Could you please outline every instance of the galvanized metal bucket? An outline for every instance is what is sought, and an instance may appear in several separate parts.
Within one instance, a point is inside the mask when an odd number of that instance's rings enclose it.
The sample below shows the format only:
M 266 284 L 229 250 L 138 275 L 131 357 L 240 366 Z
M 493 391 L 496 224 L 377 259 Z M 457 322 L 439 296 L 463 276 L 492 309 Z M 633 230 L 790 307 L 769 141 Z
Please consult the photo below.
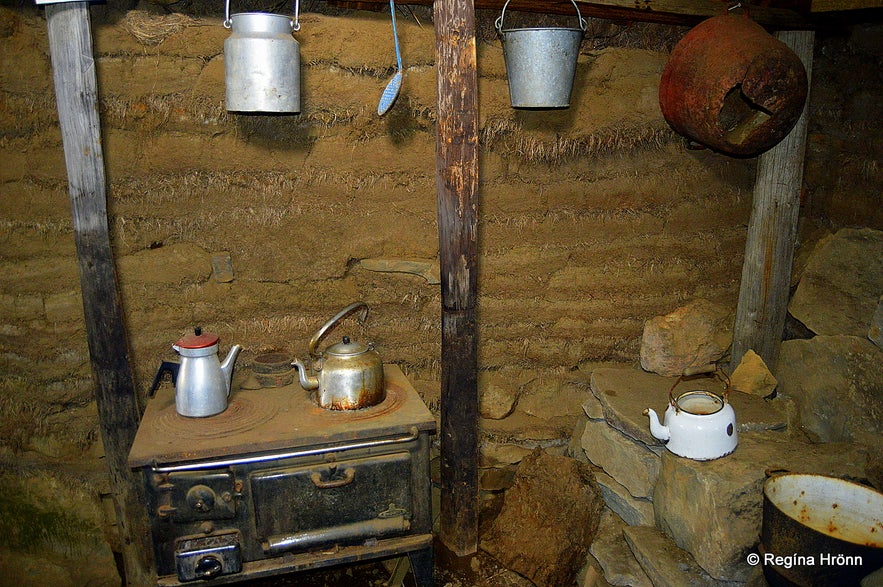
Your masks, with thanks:
M 229 112 L 300 113 L 300 62 L 299 45 L 291 34 L 301 28 L 298 20 L 298 3 L 295 2 L 295 17 L 265 13 L 241 13 L 230 15 L 230 0 L 226 0 L 224 26 L 231 30 L 231 35 L 225 40 L 224 48 L 226 96 L 226 107 Z
M 575 1 L 571 0 L 576 10 L 580 28 L 545 27 L 541 28 L 503 29 L 503 21 L 508 0 L 495 22 L 496 29 L 501 38 L 507 72 L 511 105 L 516 108 L 569 108 L 579 49 L 587 27 L 587 22 L 582 17 Z

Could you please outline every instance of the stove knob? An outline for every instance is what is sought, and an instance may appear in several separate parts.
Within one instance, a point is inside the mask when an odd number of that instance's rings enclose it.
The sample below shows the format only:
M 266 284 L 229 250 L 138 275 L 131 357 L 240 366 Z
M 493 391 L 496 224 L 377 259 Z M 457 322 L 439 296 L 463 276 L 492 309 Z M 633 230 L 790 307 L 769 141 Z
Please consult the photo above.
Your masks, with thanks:
M 210 488 L 204 485 L 196 485 L 189 490 L 186 497 L 187 502 L 191 509 L 201 513 L 209 513 L 214 507 L 216 497 L 214 491 Z
M 215 557 L 210 555 L 202 558 L 197 561 L 194 568 L 194 573 L 197 578 L 208 579 L 219 575 L 223 570 L 222 562 Z

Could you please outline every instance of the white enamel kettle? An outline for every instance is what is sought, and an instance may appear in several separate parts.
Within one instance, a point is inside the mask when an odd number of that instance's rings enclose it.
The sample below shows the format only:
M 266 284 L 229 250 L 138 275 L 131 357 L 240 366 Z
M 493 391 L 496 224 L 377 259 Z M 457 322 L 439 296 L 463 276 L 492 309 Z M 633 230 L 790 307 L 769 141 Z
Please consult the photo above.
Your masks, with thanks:
M 735 413 L 728 400 L 730 386 L 728 376 L 714 365 L 688 369 L 676 381 L 669 393 L 669 402 L 661 424 L 654 409 L 646 408 L 643 413 L 649 416 L 651 435 L 664 442 L 667 449 L 676 455 L 699 461 L 713 460 L 728 455 L 736 449 L 738 442 L 738 437 Z M 722 394 L 700 389 L 683 392 L 675 396 L 674 391 L 678 384 L 697 375 L 709 375 L 721 377 L 725 384 L 725 389 Z

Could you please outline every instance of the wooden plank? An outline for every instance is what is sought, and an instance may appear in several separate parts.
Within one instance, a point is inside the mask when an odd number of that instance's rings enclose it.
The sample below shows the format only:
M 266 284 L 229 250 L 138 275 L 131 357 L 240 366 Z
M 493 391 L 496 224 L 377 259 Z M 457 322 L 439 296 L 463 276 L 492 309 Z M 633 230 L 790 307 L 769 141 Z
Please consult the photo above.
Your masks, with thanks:
M 774 368 L 778 357 L 787 312 L 790 279 L 799 213 L 807 130 L 807 105 L 801 116 L 787 138 L 759 157 L 752 210 L 749 225 L 734 332 L 731 367 L 735 368 L 749 349 L 754 350 L 770 368 Z M 787 44 L 802 59 L 811 83 L 814 32 L 787 31 L 778 34 L 778 38 Z
M 812 0 L 811 11 L 814 13 L 837 12 L 843 11 L 868 10 L 883 8 L 883 1 L 879 0 Z
M 127 467 L 127 455 L 135 435 L 141 412 L 136 397 L 108 232 L 104 167 L 98 114 L 97 83 L 87 2 L 46 5 L 46 14 L 57 104 L 67 170 L 87 336 L 104 450 L 109 470 L 125 571 L 125 580 L 130 586 L 155 584 L 155 575 L 141 478 Z
M 576 0 L 583 17 L 691 26 L 707 18 L 725 13 L 729 4 L 718 0 Z M 760 24 L 775 29 L 797 29 L 812 28 L 824 23 L 813 22 L 808 16 L 810 0 L 780 0 L 775 2 L 749 6 L 751 18 Z M 567 0 L 513 0 L 506 10 L 551 14 L 575 15 L 573 4 Z M 364 9 L 374 7 L 381 9 L 389 3 L 385 0 L 332 0 L 333 4 L 349 8 Z M 506 0 L 475 0 L 474 8 L 501 11 Z M 432 0 L 408 0 L 407 5 L 433 5 Z M 864 1 L 883 2 L 883 0 L 850 0 L 859 2 Z
M 440 539 L 452 551 L 459 557 L 476 552 L 478 541 L 478 413 L 476 309 L 477 287 L 477 221 L 478 155 L 477 82 L 474 8 L 471 0 L 436 0 L 434 7 L 436 43 L 437 91 L 436 181 L 442 304 L 442 356 L 440 441 L 441 445 L 441 466 Z

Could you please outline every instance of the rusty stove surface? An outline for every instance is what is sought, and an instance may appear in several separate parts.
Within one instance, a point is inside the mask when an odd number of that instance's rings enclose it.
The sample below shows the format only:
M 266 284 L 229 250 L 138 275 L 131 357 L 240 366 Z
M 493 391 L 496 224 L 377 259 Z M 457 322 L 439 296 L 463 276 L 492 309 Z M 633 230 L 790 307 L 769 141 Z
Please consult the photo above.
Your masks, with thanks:
M 384 365 L 386 400 L 372 407 L 349 411 L 326 410 L 317 405 L 309 393 L 296 383 L 282 387 L 248 390 L 241 388 L 242 374 L 236 373 L 226 411 L 204 419 L 180 416 L 175 410 L 175 389 L 170 385 L 164 385 L 149 402 L 129 455 L 129 466 L 135 468 L 152 465 L 187 462 L 214 458 L 356 441 L 412 432 L 415 426 L 418 431 L 433 431 L 436 427 L 434 418 L 398 366 Z

